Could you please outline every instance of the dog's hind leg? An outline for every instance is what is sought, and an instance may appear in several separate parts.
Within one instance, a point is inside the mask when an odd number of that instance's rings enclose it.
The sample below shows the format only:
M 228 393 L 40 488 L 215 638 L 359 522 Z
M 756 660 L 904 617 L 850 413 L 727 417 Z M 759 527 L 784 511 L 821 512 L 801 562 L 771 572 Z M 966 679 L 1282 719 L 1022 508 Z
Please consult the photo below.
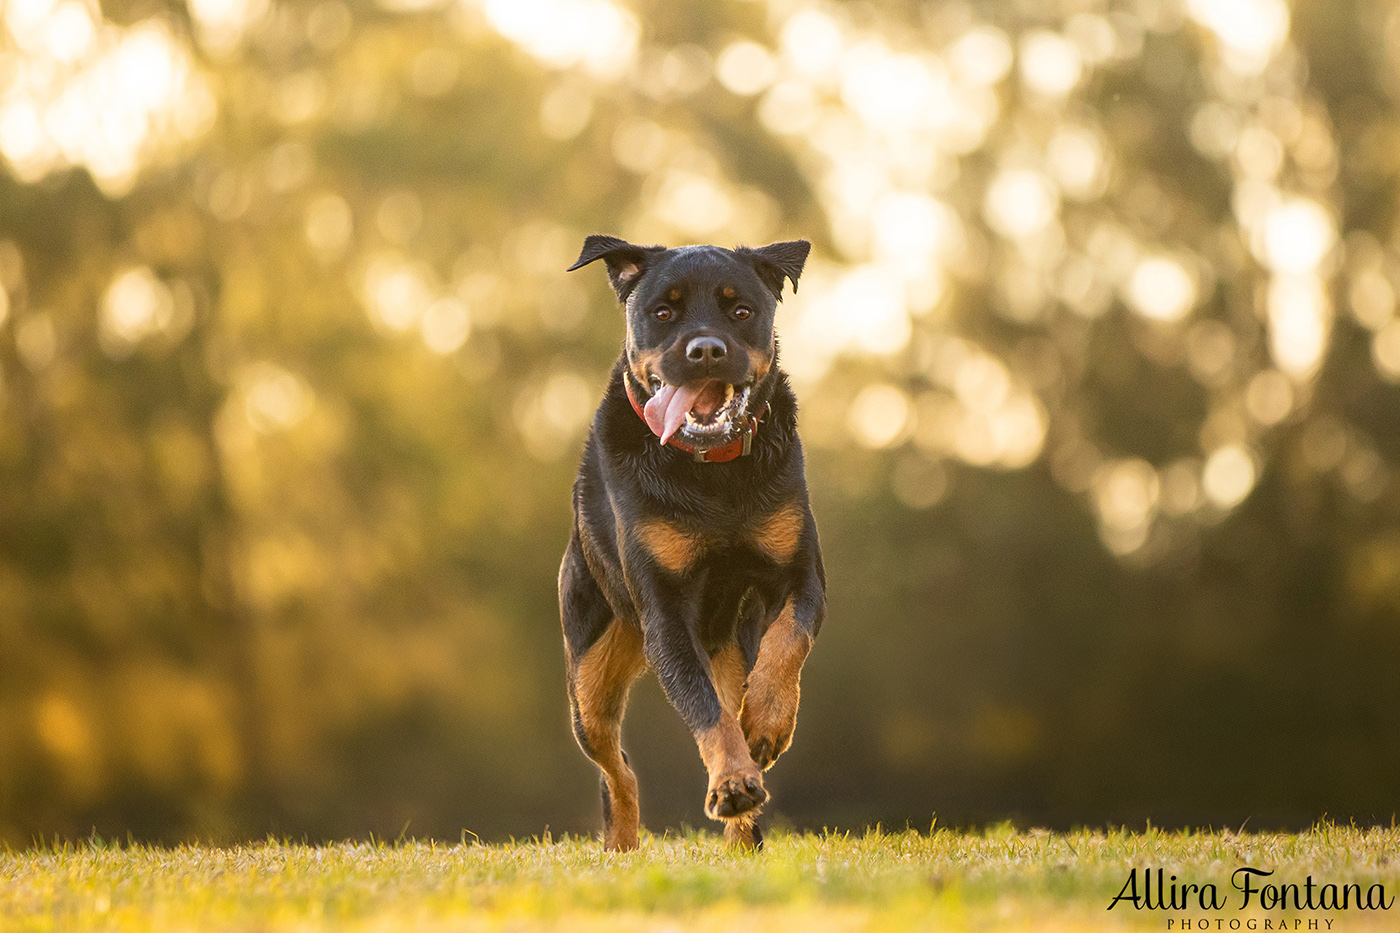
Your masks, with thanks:
M 644 667 L 641 635 L 634 625 L 622 620 L 614 620 L 599 639 L 571 666 L 570 687 L 575 735 L 581 747 L 603 772 L 602 787 L 606 849 L 626 850 L 637 848 L 640 817 L 637 781 L 621 745 L 621 724 L 630 687 Z
M 582 558 L 576 538 L 566 551 L 560 575 L 560 597 L 568 664 L 568 689 L 575 737 L 583 751 L 601 768 L 605 847 L 610 850 L 636 849 L 640 822 L 637 779 L 620 744 L 621 724 L 630 687 L 645 666 L 641 633 L 635 624 L 615 617 Z

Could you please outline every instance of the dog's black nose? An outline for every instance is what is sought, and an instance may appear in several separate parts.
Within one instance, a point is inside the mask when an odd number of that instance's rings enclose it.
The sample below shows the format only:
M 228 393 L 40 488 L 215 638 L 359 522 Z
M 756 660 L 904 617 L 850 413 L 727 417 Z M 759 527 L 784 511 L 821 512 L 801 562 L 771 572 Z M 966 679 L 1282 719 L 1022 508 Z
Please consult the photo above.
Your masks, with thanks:
M 692 362 L 716 362 L 726 358 L 726 347 L 723 341 L 715 337 L 709 336 L 699 336 L 690 340 L 686 347 L 686 358 Z

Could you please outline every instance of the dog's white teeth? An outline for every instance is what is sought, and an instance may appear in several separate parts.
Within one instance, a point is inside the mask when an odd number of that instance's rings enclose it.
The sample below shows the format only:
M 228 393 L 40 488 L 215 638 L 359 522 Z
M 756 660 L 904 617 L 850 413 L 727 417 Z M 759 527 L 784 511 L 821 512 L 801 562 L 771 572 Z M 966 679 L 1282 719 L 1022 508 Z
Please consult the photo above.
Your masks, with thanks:
M 734 396 L 734 388 L 732 384 L 727 384 L 725 397 L 726 403 L 732 400 Z

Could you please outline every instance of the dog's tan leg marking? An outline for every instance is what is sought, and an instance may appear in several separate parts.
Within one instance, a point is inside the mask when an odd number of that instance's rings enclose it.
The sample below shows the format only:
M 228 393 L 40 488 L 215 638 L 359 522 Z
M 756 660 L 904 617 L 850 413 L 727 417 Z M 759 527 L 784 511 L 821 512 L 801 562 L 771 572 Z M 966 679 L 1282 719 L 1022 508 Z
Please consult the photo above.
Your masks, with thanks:
M 689 568 L 701 551 L 701 542 L 698 537 L 685 532 L 672 523 L 658 519 L 642 521 L 636 531 L 643 545 L 661 567 L 672 573 L 681 574 Z
M 749 755 L 749 746 L 739 725 L 738 715 L 743 703 L 743 680 L 746 670 L 739 644 L 729 644 L 710 658 L 710 678 L 723 711 L 713 728 L 699 735 L 700 755 L 710 775 L 710 787 L 706 795 L 706 813 L 716 820 L 724 820 L 724 839 L 732 846 L 752 849 L 755 844 L 753 822 L 759 813 L 756 809 L 768 798 L 763 786 L 763 776 Z
M 742 651 L 737 644 L 731 644 L 717 652 L 710 660 L 712 681 L 725 715 L 737 718 L 743 703 L 747 671 Z M 725 820 L 724 836 L 729 847 L 753 849 L 759 836 L 755 832 L 755 820 L 758 811 L 755 809 Z M 746 744 L 743 756 L 734 755 L 735 758 L 748 758 Z M 722 786 L 712 781 L 712 791 Z M 745 765 L 740 761 L 741 770 Z
M 783 506 L 756 524 L 753 533 L 753 541 L 761 551 L 779 564 L 789 564 L 799 545 L 804 525 L 804 512 L 795 501 Z
M 714 688 L 720 697 L 720 704 L 727 714 L 738 714 L 739 707 L 743 706 L 743 679 L 746 673 L 743 663 L 743 654 L 737 644 L 732 644 L 710 659 L 710 667 L 714 672 Z M 754 809 L 724 822 L 724 842 L 729 848 L 751 850 L 758 848 L 763 838 L 757 830 L 758 810 Z
M 696 734 L 697 744 L 709 776 L 705 810 L 712 819 L 728 820 L 756 810 L 767 798 L 760 770 L 753 761 L 743 732 L 735 715 L 723 708 L 718 723 Z
M 603 772 L 609 800 L 605 831 L 605 845 L 608 850 L 629 850 L 637 847 L 639 824 L 638 786 L 635 774 L 625 760 L 620 739 L 621 724 L 630 687 L 645 666 L 641 634 L 635 625 L 614 618 L 599 639 L 571 664 L 571 695 L 575 705 L 575 714 L 587 743 L 585 751 Z
M 795 725 L 800 696 L 800 672 L 812 645 L 812 638 L 796 620 L 790 599 L 762 638 L 756 663 L 748 678 L 748 686 L 740 716 L 740 720 L 753 760 L 765 771 L 790 746 Z
M 742 652 L 737 644 L 731 644 L 722 649 L 711 658 L 712 681 L 722 707 L 733 716 L 738 717 L 743 701 L 745 680 L 747 673 Z

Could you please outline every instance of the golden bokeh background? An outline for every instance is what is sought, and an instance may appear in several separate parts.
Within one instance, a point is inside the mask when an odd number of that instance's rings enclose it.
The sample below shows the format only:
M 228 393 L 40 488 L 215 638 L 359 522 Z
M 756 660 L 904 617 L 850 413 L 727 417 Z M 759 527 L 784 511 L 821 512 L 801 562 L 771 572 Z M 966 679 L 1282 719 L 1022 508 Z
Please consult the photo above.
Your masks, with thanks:
M 1396 182 L 1400 167 L 1400 11 L 1382 0 L 1056 0 L 1052 2 L 477 0 L 0 0 L 0 841 L 97 833 L 146 839 L 513 834 L 590 829 L 598 819 L 592 771 L 569 739 L 554 593 L 574 466 L 623 326 L 600 273 L 563 274 L 588 232 L 616 233 L 637 242 L 755 244 L 802 235 L 816 244 L 806 272 L 778 313 L 783 362 L 799 394 L 810 478 L 831 580 L 829 622 L 809 665 L 797 746 L 773 773 L 775 820 L 801 826 L 983 821 L 1303 824 L 1318 816 L 1389 819 L 1400 765 L 1400 337 Z M 649 825 L 702 824 L 703 775 L 685 732 L 651 682 L 639 690 L 627 728 Z

